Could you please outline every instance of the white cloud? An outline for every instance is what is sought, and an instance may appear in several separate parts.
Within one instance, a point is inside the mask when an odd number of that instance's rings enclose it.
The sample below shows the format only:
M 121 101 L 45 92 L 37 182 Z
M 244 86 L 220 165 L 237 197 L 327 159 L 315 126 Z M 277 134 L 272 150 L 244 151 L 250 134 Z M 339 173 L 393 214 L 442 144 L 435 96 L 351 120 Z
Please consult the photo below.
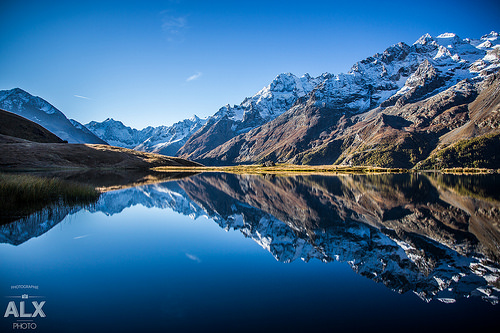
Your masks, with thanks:
M 189 258 L 189 259 L 199 263 L 201 263 L 201 259 L 194 255 L 187 253 L 184 254 Z
M 81 239 L 89 236 L 87 233 L 86 235 L 78 236 L 77 236 L 72 239 L 76 239 L 74 240 L 78 239 Z
M 192 75 L 186 79 L 186 82 L 188 82 L 199 79 L 202 75 L 202 73 L 201 72 L 197 72 L 197 73 Z
M 187 16 L 181 16 L 172 14 L 169 10 L 161 12 L 162 18 L 162 30 L 166 35 L 168 41 L 183 41 L 184 33 L 188 26 L 187 23 Z
M 74 97 L 81 98 L 82 99 L 86 99 L 90 100 L 91 98 L 79 95 L 74 95 Z

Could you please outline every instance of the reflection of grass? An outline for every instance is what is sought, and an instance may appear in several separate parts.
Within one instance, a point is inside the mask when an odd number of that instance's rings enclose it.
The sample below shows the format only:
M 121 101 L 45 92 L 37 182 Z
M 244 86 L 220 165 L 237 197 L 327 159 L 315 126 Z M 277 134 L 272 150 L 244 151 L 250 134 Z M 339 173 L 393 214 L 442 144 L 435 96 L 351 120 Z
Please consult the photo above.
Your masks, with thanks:
M 500 176 L 497 174 L 464 174 L 428 173 L 427 176 L 436 181 L 439 185 L 452 190 L 461 195 L 491 201 L 491 200 L 500 201 L 500 195 L 498 189 L 500 185 Z
M 100 194 L 94 187 L 87 185 L 65 181 L 53 178 L 43 178 L 30 175 L 8 174 L 0 173 L 0 223 L 8 222 L 37 211 L 49 205 L 82 205 L 90 204 L 96 201 Z
M 494 169 L 478 168 L 449 168 L 440 170 L 442 173 L 455 174 L 487 174 L 494 173 L 495 171 Z
M 328 165 L 316 166 L 302 165 L 278 164 L 274 166 L 252 165 L 244 165 L 220 167 L 196 167 L 196 171 L 201 172 L 205 171 L 216 172 L 223 172 L 241 174 L 286 174 L 307 173 L 311 174 L 318 173 L 387 173 L 396 173 L 407 172 L 407 169 L 395 168 L 383 168 L 364 166 L 344 166 Z M 188 168 L 168 167 L 160 167 L 154 169 L 155 171 L 192 170 Z

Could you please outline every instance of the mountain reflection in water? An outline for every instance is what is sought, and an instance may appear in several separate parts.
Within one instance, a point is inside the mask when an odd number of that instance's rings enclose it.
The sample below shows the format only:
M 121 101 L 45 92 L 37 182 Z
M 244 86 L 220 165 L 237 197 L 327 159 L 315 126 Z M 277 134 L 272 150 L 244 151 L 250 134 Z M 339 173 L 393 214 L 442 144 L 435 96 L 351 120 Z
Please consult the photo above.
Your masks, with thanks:
M 104 193 L 91 211 L 100 211 L 108 215 L 116 214 L 133 205 L 170 209 L 193 218 L 208 216 L 226 230 L 233 229 L 239 231 L 259 244 L 281 262 L 291 262 L 299 258 L 307 262 L 314 258 L 324 262 L 337 261 L 346 262 L 359 274 L 381 283 L 400 293 L 412 291 L 425 301 L 436 299 L 445 302 L 453 302 L 459 298 L 476 296 L 496 305 L 500 294 L 500 203 L 497 191 L 498 175 L 468 176 L 401 174 L 375 175 L 311 176 L 285 177 L 205 173 L 175 181 L 147 185 Z M 0 241 L 17 245 L 43 233 L 75 211 L 62 209 L 58 212 L 36 215 L 31 222 L 29 218 L 0 227 Z

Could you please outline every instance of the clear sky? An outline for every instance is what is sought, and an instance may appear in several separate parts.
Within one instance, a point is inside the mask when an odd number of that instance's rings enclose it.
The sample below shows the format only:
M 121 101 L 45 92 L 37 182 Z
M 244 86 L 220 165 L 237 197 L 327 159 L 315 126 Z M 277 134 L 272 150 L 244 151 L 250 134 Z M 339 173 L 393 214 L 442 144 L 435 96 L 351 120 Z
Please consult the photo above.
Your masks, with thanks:
M 500 1 L 373 1 L 319 1 L 313 0 L 289 1 L 193 1 L 189 0 L 153 1 L 91 1 L 2 0 L 0 4 L 0 89 L 21 88 L 50 102 L 69 117 L 84 123 L 94 120 L 101 121 L 111 117 L 139 129 L 149 125 L 170 125 L 195 114 L 201 117 L 212 115 L 224 104 L 238 104 L 270 83 L 278 73 L 289 72 L 297 75 L 347 72 L 354 63 L 401 41 L 410 45 L 426 32 L 434 36 L 446 32 L 453 32 L 462 37 L 478 38 L 487 33 L 500 30 Z

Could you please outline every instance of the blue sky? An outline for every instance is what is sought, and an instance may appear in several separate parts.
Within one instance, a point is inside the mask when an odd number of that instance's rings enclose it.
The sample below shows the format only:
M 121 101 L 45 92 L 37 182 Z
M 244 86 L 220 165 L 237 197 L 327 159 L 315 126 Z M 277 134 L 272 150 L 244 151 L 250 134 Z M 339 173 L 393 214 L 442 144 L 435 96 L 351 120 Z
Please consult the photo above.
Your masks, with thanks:
M 496 1 L 304 1 L 192 1 L 188 0 L 166 1 L 4 1 L 0 2 L 0 89 L 19 87 L 50 102 L 69 117 L 84 123 L 94 120 L 101 121 L 109 117 L 122 121 L 127 125 L 138 128 L 150 125 L 169 125 L 195 114 L 201 117 L 212 115 L 224 104 L 238 104 L 271 82 L 278 73 L 289 72 L 297 75 L 347 72 L 354 63 L 401 41 L 411 44 L 426 32 L 434 36 L 446 32 L 453 32 L 462 37 L 478 38 L 493 30 L 500 31 L 500 3 Z

